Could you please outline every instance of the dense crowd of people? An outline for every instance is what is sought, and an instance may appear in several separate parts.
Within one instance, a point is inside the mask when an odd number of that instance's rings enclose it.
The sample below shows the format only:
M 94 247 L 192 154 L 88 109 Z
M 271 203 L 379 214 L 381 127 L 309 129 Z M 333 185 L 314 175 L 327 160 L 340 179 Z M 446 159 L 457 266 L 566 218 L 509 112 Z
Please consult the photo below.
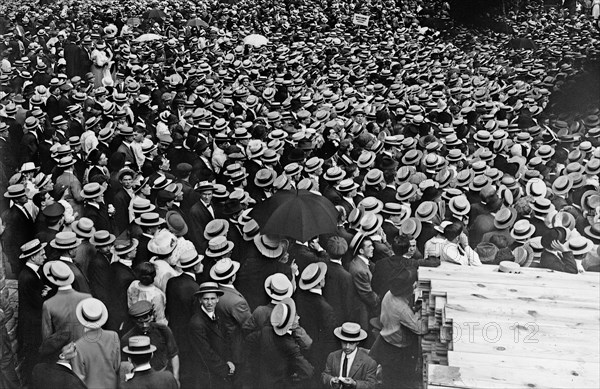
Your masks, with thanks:
M 597 19 L 559 9 L 529 8 L 512 12 L 505 20 L 514 34 L 457 27 L 441 31 L 421 26 L 418 15 L 447 17 L 449 4 L 435 1 L 289 1 L 62 1 L 33 3 L 7 1 L 0 5 L 0 131 L 1 253 L 7 277 L 18 279 L 18 358 L 3 346 L 0 386 L 38 388 L 420 388 L 419 336 L 428 330 L 413 297 L 418 268 L 448 262 L 467 267 L 507 261 L 574 274 L 600 270 L 600 96 L 596 93 L 568 96 L 569 86 L 597 67 L 599 55 Z M 309 191 L 336 206 L 337 229 L 304 241 L 264 233 L 250 212 L 279 191 Z

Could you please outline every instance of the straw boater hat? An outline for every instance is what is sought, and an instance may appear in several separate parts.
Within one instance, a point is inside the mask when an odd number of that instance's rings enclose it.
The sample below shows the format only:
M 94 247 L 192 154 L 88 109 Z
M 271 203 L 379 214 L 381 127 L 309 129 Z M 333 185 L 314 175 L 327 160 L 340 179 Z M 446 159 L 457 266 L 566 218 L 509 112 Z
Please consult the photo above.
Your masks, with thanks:
M 72 271 L 66 263 L 58 260 L 46 262 L 43 266 L 43 273 L 46 278 L 54 285 L 59 287 L 64 286 L 71 285 L 74 280 L 74 275 Z
M 536 212 L 542 214 L 549 214 L 552 210 L 553 206 L 550 200 L 544 197 L 536 197 L 534 201 L 530 204 L 530 208 Z
M 232 251 L 234 247 L 234 242 L 228 241 L 226 237 L 222 236 L 219 236 L 214 238 L 209 241 L 207 250 L 206 251 L 206 256 L 213 258 L 222 256 Z
M 383 209 L 383 202 L 375 197 L 369 196 L 360 201 L 359 205 L 358 203 L 358 208 L 360 208 L 364 211 L 365 217 L 367 213 L 368 214 L 372 213 L 377 214 Z
M 4 193 L 4 197 L 9 199 L 14 198 L 18 198 L 22 197 L 26 195 L 26 191 L 24 185 L 20 184 L 15 184 L 17 185 L 12 185 L 8 187 L 7 192 Z
M 272 259 L 280 257 L 282 255 L 285 248 L 285 243 L 279 239 L 266 235 L 261 234 L 254 237 L 254 242 L 259 252 L 264 256 Z
M 76 234 L 71 231 L 64 231 L 56 234 L 54 239 L 50 242 L 50 246 L 56 249 L 61 250 L 66 250 L 73 249 L 77 247 L 81 244 L 81 239 L 77 238 Z
M 151 354 L 156 351 L 156 346 L 152 345 L 149 337 L 141 335 L 139 336 L 133 336 L 129 338 L 128 342 L 128 346 L 123 347 L 123 352 L 130 355 L 144 355 Z
M 264 288 L 268 296 L 273 300 L 280 301 L 291 296 L 294 290 L 293 286 L 291 282 L 284 274 L 280 273 L 276 273 L 271 275 L 265 280 L 264 284 Z
M 230 278 L 237 273 L 240 267 L 240 263 L 236 261 L 233 261 L 229 258 L 225 258 L 218 261 L 210 270 L 210 278 L 216 281 L 221 281 L 226 280 Z
M 410 217 L 401 224 L 400 231 L 401 235 L 405 235 L 411 239 L 416 239 L 420 235 L 422 228 L 422 224 L 419 219 L 414 217 Z
M 415 213 L 416 218 L 423 222 L 427 222 L 433 220 L 436 215 L 438 211 L 438 207 L 437 203 L 430 201 L 425 201 L 419 205 Z
M 147 213 L 141 214 L 139 218 L 134 219 L 135 223 L 140 226 L 151 227 L 159 226 L 165 223 L 165 220 L 158 215 L 160 214 L 153 212 L 149 212 Z
M 204 294 L 209 293 L 214 293 L 218 295 L 216 296 L 220 296 L 224 294 L 224 293 L 219 287 L 218 283 L 209 281 L 208 282 L 204 282 L 200 284 L 199 289 L 193 294 L 196 296 L 202 297 Z
M 450 199 L 449 204 L 449 208 L 454 215 L 464 216 L 469 213 L 471 209 L 471 205 L 465 195 L 460 195 L 454 197 Z
M 41 251 L 46 247 L 47 243 L 43 243 L 38 239 L 33 239 L 20 247 L 21 254 L 19 255 L 19 259 L 26 259 Z
M 494 219 L 494 226 L 499 230 L 503 230 L 512 227 L 517 217 L 517 213 L 515 209 L 511 207 L 509 208 L 504 207 L 496 212 Z
M 229 222 L 224 219 L 214 219 L 209 222 L 206 226 L 204 232 L 204 238 L 208 241 L 216 237 L 221 236 L 226 237 L 229 230 Z
M 510 233 L 512 237 L 518 241 L 524 241 L 530 238 L 535 232 L 535 227 L 527 220 L 522 219 L 516 222 L 513 226 Z
M 370 236 L 376 234 L 378 230 L 379 230 L 383 223 L 383 218 L 381 215 L 370 213 L 371 214 L 366 214 L 363 218 L 360 223 L 360 228 L 361 232 L 367 236 Z
M 179 259 L 178 266 L 183 269 L 187 269 L 193 267 L 197 264 L 202 261 L 204 257 L 201 255 L 199 255 L 195 248 L 190 248 L 190 249 L 183 251 L 180 255 Z
M 308 265 L 302 272 L 299 284 L 300 289 L 304 290 L 308 290 L 313 288 L 316 286 L 324 279 L 327 272 L 327 265 L 322 262 L 316 262 Z
M 116 256 L 122 256 L 136 249 L 139 243 L 138 239 L 133 238 L 132 239 L 122 240 L 117 241 L 114 248 Z
M 292 326 L 295 320 L 296 316 L 296 306 L 294 301 L 290 298 L 284 298 L 276 305 L 271 313 L 270 318 L 270 322 L 272 326 L 274 331 L 277 335 L 281 336 L 285 335 Z
M 359 342 L 367 338 L 367 334 L 365 330 L 361 329 L 360 325 L 356 323 L 350 322 L 345 322 L 339 327 L 335 328 L 334 335 L 339 339 L 346 342 Z
M 103 302 L 95 298 L 87 298 L 80 301 L 76 307 L 76 316 L 79 322 L 86 328 L 99 329 L 105 324 L 108 318 L 108 311 Z
M 592 250 L 594 246 L 593 242 L 588 239 L 580 236 L 576 236 L 569 239 L 567 243 L 568 249 L 572 252 L 574 256 L 584 255 L 588 253 Z
M 86 238 L 90 238 L 94 235 L 95 231 L 94 224 L 92 220 L 83 216 L 81 219 L 75 221 L 71 224 L 71 228 L 79 237 Z
M 109 233 L 108 231 L 104 230 L 100 230 L 95 232 L 93 236 L 91 237 L 90 242 L 93 246 L 98 247 L 106 246 L 112 244 L 115 240 L 116 239 L 115 235 Z
M 246 241 L 250 241 L 254 239 L 255 237 L 259 235 L 260 229 L 258 223 L 253 219 L 252 219 L 245 223 L 242 229 L 242 236 L 245 242 Z
M 84 186 L 80 193 L 81 197 L 85 199 L 93 199 L 98 197 L 105 192 L 106 188 L 102 186 L 98 183 L 97 182 L 93 182 L 85 185 Z

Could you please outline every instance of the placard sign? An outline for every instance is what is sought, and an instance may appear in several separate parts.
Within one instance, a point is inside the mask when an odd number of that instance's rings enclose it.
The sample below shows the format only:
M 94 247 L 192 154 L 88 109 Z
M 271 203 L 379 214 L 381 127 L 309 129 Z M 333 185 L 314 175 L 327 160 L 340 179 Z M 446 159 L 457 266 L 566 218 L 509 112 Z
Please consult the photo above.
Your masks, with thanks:
M 353 24 L 363 26 L 368 26 L 368 24 L 370 16 L 357 13 L 355 13 L 353 17 Z

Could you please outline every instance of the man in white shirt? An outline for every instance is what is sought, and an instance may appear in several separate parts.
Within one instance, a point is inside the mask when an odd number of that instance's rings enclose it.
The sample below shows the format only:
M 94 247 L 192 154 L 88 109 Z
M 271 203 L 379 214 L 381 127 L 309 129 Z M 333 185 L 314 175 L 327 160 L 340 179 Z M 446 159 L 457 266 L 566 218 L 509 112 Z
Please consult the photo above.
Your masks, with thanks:
M 347 322 L 334 330 L 334 334 L 341 342 L 341 349 L 330 353 L 327 359 L 324 372 L 321 374 L 322 382 L 326 387 L 335 388 L 358 388 L 371 389 L 377 386 L 376 372 L 377 370 L 377 363 L 368 354 L 367 350 L 358 346 L 367 336 L 366 331 L 362 330 L 358 323 Z
M 446 242 L 442 244 L 441 257 L 442 261 L 453 263 L 466 266 L 478 266 L 482 265 L 479 256 L 469 245 L 465 236 L 461 234 L 463 227 L 457 223 L 453 223 L 450 225 L 445 227 L 444 232 L 444 237 L 446 238 Z

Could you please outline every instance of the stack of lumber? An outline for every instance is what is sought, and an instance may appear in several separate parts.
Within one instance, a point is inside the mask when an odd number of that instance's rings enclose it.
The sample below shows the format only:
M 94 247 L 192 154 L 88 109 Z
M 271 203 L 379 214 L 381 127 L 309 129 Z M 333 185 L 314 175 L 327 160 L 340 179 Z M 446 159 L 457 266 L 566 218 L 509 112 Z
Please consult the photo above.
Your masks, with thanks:
M 422 338 L 425 387 L 431 389 L 450 388 L 600 388 L 600 273 L 569 274 L 543 269 L 525 268 L 518 274 L 499 273 L 496 266 L 469 267 L 443 263 L 439 268 L 419 268 L 417 295 L 422 301 L 422 314 L 428 321 L 429 333 Z

